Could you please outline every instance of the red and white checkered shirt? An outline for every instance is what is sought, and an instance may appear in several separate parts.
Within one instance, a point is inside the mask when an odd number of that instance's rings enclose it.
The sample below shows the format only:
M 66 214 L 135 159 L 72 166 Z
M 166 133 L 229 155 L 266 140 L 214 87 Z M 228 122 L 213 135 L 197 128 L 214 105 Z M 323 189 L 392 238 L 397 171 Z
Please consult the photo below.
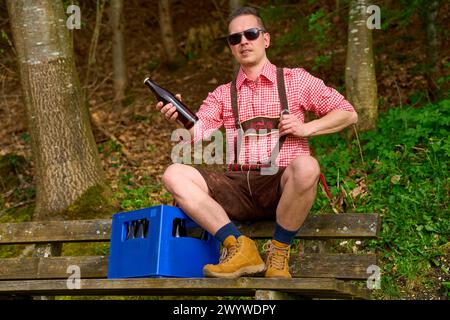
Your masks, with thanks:
M 353 106 L 338 92 L 334 89 L 325 85 L 323 81 L 313 76 L 301 68 L 288 69 L 284 67 L 284 72 L 286 92 L 290 114 L 297 116 L 300 121 L 304 122 L 305 111 L 310 111 L 321 117 L 334 110 L 354 111 Z M 276 66 L 267 61 L 257 81 L 250 81 L 241 67 L 236 80 L 239 116 L 241 122 L 260 116 L 265 117 L 280 117 L 281 106 L 278 93 L 276 75 Z M 234 138 L 236 134 L 235 121 L 231 106 L 230 83 L 219 86 L 207 96 L 197 113 L 199 120 L 194 127 L 195 137 L 194 142 L 203 139 L 209 139 L 212 133 L 224 125 L 227 143 L 227 154 L 226 163 L 234 162 Z M 262 164 L 267 161 L 279 137 L 278 130 L 275 134 L 260 136 L 256 139 L 247 137 L 243 140 L 238 163 L 255 163 L 259 160 Z M 278 166 L 286 167 L 297 155 L 310 155 L 307 137 L 299 138 L 288 135 L 281 149 L 276 162 Z

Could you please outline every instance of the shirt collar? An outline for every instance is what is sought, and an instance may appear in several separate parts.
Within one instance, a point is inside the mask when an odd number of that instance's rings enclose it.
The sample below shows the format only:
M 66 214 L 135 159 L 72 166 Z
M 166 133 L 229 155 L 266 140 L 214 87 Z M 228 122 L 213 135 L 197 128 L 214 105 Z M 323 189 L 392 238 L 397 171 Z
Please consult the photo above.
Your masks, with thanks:
M 276 81 L 276 66 L 274 65 L 269 61 L 267 61 L 263 67 L 263 68 L 259 77 L 263 76 L 268 80 L 273 83 L 277 82 Z M 241 67 L 239 70 L 236 81 L 236 85 L 237 89 L 240 89 L 241 85 L 245 82 L 244 81 L 248 79 L 247 76 Z

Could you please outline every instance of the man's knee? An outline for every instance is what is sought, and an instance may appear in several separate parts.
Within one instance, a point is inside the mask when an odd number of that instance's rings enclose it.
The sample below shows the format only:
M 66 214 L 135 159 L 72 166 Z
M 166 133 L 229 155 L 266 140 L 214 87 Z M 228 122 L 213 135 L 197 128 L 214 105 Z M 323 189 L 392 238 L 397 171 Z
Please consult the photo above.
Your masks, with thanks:
M 173 192 L 176 187 L 181 183 L 183 183 L 187 166 L 182 164 L 176 163 L 175 163 L 167 167 L 162 177 L 162 180 L 165 187 L 169 192 Z
M 180 193 L 181 191 L 186 190 L 186 186 L 190 183 L 193 183 L 204 191 L 208 191 L 206 183 L 204 179 L 198 171 L 194 168 L 190 166 L 178 163 L 174 163 L 167 167 L 163 175 L 162 180 L 165 187 L 172 194 L 176 193 Z
M 318 182 L 320 171 L 320 167 L 318 161 L 314 157 L 310 156 L 299 156 L 293 160 L 288 167 L 288 178 L 292 178 L 297 187 L 301 189 L 305 188 L 309 188 Z

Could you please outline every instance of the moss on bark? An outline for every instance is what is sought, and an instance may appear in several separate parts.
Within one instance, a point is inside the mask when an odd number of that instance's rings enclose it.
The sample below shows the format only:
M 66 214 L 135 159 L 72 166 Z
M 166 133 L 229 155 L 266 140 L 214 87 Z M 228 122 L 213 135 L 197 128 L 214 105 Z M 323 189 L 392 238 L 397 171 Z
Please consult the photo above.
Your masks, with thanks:
M 111 190 L 107 186 L 97 185 L 89 188 L 72 204 L 60 215 L 67 220 L 73 220 L 90 219 L 106 217 L 110 217 L 117 208 L 117 204 L 112 198 Z

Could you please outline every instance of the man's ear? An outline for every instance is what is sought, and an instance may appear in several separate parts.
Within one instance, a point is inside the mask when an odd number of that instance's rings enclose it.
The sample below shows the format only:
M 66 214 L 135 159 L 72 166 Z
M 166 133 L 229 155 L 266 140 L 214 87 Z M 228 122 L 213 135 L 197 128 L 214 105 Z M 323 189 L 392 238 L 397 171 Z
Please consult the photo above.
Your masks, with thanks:
M 264 36 L 265 48 L 268 48 L 270 45 L 270 34 L 268 33 L 264 33 Z

